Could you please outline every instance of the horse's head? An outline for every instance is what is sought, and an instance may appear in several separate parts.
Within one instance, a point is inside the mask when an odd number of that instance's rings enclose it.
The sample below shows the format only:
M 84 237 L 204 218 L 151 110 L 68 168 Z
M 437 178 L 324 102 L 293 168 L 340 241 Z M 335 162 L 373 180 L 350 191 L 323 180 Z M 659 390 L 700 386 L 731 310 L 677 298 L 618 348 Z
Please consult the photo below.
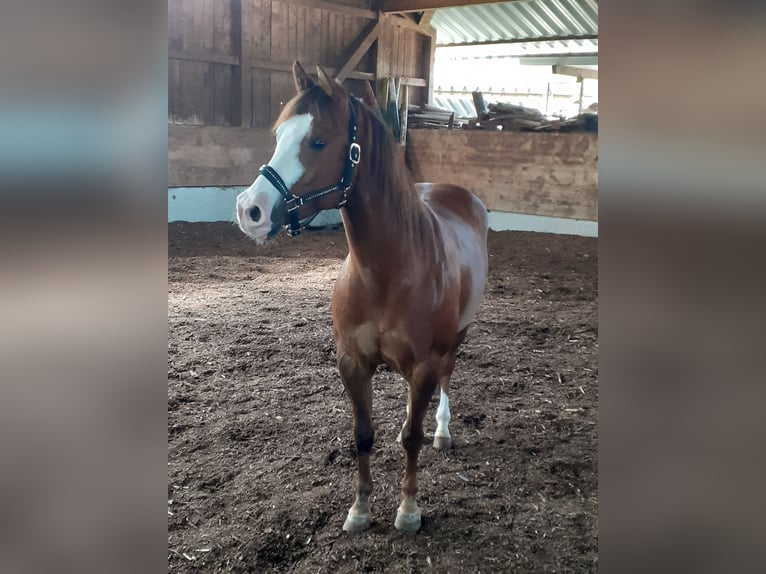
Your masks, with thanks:
M 282 226 L 287 226 L 290 235 L 297 235 L 301 226 L 305 226 L 319 211 L 344 205 L 353 177 L 354 169 L 359 160 L 360 149 L 356 141 L 356 117 L 352 100 L 344 89 L 329 77 L 321 67 L 317 66 L 318 78 L 315 82 L 296 61 L 293 71 L 297 93 L 286 105 L 275 125 L 276 148 L 268 165 L 260 168 L 260 173 L 253 184 L 237 197 L 237 216 L 239 225 L 243 232 L 260 242 L 276 235 Z

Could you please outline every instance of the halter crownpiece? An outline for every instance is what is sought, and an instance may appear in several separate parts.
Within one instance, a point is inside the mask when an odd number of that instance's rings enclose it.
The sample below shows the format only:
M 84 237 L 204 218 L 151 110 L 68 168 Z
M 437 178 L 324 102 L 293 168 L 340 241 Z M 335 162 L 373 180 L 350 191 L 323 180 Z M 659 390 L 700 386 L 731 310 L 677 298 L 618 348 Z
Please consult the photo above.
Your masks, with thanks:
M 354 108 L 354 98 L 349 96 L 349 107 L 350 111 L 349 124 L 349 148 L 341 179 L 335 184 L 297 196 L 291 193 L 279 173 L 269 165 L 259 167 L 259 174 L 264 176 L 277 190 L 284 200 L 289 217 L 289 224 L 284 225 L 290 237 L 300 235 L 300 230 L 308 225 L 316 215 L 310 217 L 302 222 L 298 219 L 297 210 L 302 206 L 335 191 L 342 191 L 341 199 L 335 208 L 341 208 L 347 203 L 348 193 L 353 183 L 353 176 L 354 168 L 359 164 L 361 156 L 361 148 L 357 141 L 357 133 L 356 116 Z

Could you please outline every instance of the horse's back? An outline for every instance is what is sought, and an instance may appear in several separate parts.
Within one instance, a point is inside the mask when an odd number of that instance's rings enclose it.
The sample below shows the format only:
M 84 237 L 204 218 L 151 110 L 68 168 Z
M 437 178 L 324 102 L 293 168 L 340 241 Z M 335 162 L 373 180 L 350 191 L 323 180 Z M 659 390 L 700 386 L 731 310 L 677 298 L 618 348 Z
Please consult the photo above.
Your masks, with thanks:
M 423 200 L 437 216 L 444 220 L 450 220 L 457 217 L 473 228 L 486 239 L 488 227 L 487 211 L 485 206 L 477 196 L 465 188 L 450 184 L 418 183 L 416 186 Z
M 447 249 L 457 254 L 460 268 L 460 296 L 459 327 L 460 331 L 473 319 L 480 303 L 484 291 L 488 268 L 487 240 L 488 220 L 486 207 L 477 196 L 465 188 L 448 184 L 433 184 L 423 183 L 416 185 L 424 202 L 428 205 L 442 228 L 442 235 L 445 240 L 454 239 L 454 249 Z

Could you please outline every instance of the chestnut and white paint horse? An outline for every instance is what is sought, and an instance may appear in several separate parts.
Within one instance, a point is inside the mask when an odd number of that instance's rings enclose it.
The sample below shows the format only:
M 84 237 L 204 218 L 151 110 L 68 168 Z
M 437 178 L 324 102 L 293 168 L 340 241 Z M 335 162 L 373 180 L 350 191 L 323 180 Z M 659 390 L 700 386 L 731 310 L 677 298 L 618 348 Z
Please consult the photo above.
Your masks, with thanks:
M 293 68 L 297 95 L 287 103 L 276 124 L 277 147 L 268 165 L 261 168 L 257 180 L 237 197 L 237 218 L 242 231 L 260 243 L 274 236 L 284 227 L 294 236 L 321 210 L 340 207 L 349 249 L 334 289 L 332 305 L 333 325 L 339 373 L 351 402 L 358 459 L 357 495 L 342 529 L 351 532 L 364 531 L 371 523 L 369 498 L 372 488 L 370 457 L 374 439 L 372 377 L 377 365 L 384 363 L 407 379 L 409 390 L 406 420 L 399 437 L 406 455 L 401 504 L 394 524 L 398 529 L 415 532 L 421 527 L 421 512 L 416 502 L 418 454 L 424 437 L 423 418 L 437 385 L 441 389 L 433 447 L 450 449 L 449 381 L 455 364 L 455 356 L 483 296 L 487 271 L 487 218 L 485 206 L 472 192 L 450 184 L 414 184 L 387 128 L 369 108 L 351 96 L 319 67 L 315 82 L 296 61 Z

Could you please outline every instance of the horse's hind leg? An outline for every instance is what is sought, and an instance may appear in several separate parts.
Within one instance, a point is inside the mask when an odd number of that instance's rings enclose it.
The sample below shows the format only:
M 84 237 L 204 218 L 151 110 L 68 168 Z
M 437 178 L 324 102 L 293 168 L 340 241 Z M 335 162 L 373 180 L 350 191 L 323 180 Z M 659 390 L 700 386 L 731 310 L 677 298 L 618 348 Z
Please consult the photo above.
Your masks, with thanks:
M 434 435 L 433 447 L 442 450 L 449 450 L 452 446 L 452 438 L 449 429 L 449 424 L 451 419 L 451 415 L 449 407 L 449 388 L 450 378 L 454 368 L 455 362 L 455 353 L 454 351 L 446 357 L 443 375 L 439 378 L 440 392 L 440 399 L 435 418 L 437 425 Z M 459 334 L 458 345 L 462 341 L 466 331 L 465 329 Z
M 421 523 L 421 512 L 416 502 L 417 486 L 417 463 L 424 436 L 423 425 L 423 420 L 438 379 L 426 363 L 420 363 L 414 370 L 409 382 L 409 409 L 407 419 L 401 433 L 401 441 L 406 454 L 405 472 L 402 487 L 403 500 L 398 510 L 395 525 L 397 529 L 412 532 L 419 530 Z
M 343 530 L 352 533 L 360 532 L 368 528 L 371 523 L 371 516 L 369 502 L 369 497 L 372 491 L 372 482 L 370 468 L 370 455 L 374 440 L 374 430 L 372 424 L 372 369 L 363 367 L 346 354 L 339 354 L 340 359 L 338 365 L 342 380 L 352 405 L 354 428 L 354 437 L 357 453 L 358 472 L 356 486 L 356 497 L 343 526 Z
M 435 418 L 436 418 L 437 426 L 434 435 L 433 447 L 440 450 L 449 450 L 452 446 L 452 439 L 449 429 L 449 425 L 451 418 L 451 414 L 449 408 L 449 400 L 448 396 L 449 388 L 449 377 L 444 377 L 440 382 L 440 399 Z

